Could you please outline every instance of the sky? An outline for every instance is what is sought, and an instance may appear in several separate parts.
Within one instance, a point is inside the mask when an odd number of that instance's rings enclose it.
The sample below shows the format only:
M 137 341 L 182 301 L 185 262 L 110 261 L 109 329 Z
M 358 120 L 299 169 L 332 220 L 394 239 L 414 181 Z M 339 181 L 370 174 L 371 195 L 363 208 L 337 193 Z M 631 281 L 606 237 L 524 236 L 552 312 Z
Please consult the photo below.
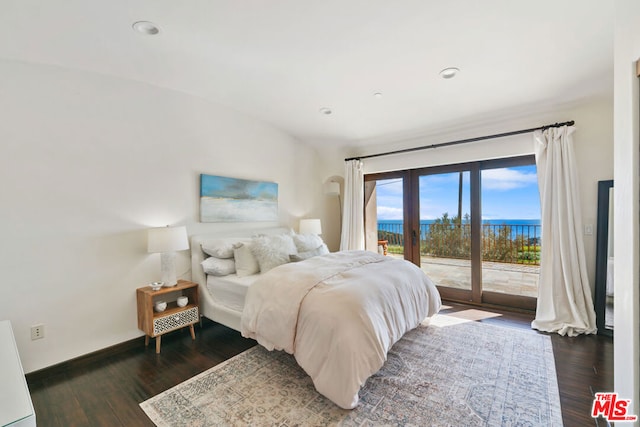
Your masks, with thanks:
M 540 205 L 536 171 L 535 165 L 483 170 L 481 175 L 482 187 L 481 199 L 483 220 L 500 219 L 540 219 Z M 459 172 L 443 174 L 423 176 L 419 178 L 420 208 L 420 219 L 424 220 L 442 217 L 443 213 L 448 212 L 450 217 L 457 215 L 458 205 Z M 402 220 L 402 182 L 398 179 L 377 181 L 377 207 L 379 220 L 389 219 Z M 463 216 L 470 211 L 469 172 L 463 172 Z
M 201 174 L 201 184 L 200 197 L 206 197 L 240 199 L 256 199 L 277 201 L 278 193 L 278 187 L 277 183 L 246 180 L 211 175 Z

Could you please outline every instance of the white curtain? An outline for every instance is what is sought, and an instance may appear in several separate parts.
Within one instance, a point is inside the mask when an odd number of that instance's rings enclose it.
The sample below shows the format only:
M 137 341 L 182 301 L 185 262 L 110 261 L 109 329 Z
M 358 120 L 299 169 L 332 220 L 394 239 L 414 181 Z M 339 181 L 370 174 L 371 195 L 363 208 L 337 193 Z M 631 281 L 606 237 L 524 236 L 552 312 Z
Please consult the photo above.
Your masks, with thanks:
M 363 250 L 365 246 L 364 241 L 364 182 L 363 163 L 359 160 L 350 160 L 345 162 L 345 188 L 342 229 L 341 237 L 340 250 Z
M 541 258 L 536 317 L 531 326 L 538 330 L 572 336 L 580 334 L 592 334 L 596 332 L 595 315 L 587 273 L 583 242 L 579 189 L 574 156 L 572 134 L 576 128 L 564 126 L 559 128 L 551 128 L 533 133 L 541 204 L 542 235 Z

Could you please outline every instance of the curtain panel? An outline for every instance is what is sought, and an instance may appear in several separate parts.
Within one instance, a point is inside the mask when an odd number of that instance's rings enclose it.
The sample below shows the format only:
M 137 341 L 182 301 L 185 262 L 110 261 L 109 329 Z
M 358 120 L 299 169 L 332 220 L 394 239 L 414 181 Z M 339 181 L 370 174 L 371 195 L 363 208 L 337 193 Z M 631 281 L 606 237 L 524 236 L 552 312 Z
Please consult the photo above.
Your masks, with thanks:
M 576 128 L 564 126 L 534 132 L 534 142 L 541 202 L 542 243 L 536 317 L 532 324 L 533 328 L 542 331 L 574 336 L 581 334 L 592 334 L 596 332 L 595 314 L 587 272 L 582 233 L 581 207 L 572 135 Z
M 340 250 L 364 250 L 365 246 L 364 231 L 364 166 L 362 161 L 358 160 L 350 160 L 345 162 L 345 189 Z

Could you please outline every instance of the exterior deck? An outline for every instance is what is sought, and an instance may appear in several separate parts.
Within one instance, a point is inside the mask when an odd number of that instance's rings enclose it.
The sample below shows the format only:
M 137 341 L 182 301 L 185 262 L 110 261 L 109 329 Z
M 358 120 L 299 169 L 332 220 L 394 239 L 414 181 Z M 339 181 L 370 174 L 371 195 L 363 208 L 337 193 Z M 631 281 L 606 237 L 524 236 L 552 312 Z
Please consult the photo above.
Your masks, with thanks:
M 541 225 L 532 223 L 508 224 L 494 224 L 484 223 L 481 227 L 482 289 L 486 291 L 537 298 L 541 233 Z M 421 258 L 421 268 L 437 285 L 460 289 L 471 290 L 471 225 L 467 223 L 460 224 L 447 221 L 442 221 L 431 224 L 420 224 L 419 239 Z M 404 248 L 404 232 L 402 223 L 384 224 L 384 229 L 376 227 L 378 251 L 394 257 L 404 257 L 401 253 Z
M 532 297 L 537 297 L 537 289 L 540 266 L 484 261 L 482 267 L 482 281 L 483 290 Z M 471 289 L 471 264 L 469 260 L 450 258 L 441 258 L 422 256 L 421 261 L 421 269 L 438 285 L 461 289 Z M 403 258 L 403 255 L 395 254 L 387 254 L 396 257 Z

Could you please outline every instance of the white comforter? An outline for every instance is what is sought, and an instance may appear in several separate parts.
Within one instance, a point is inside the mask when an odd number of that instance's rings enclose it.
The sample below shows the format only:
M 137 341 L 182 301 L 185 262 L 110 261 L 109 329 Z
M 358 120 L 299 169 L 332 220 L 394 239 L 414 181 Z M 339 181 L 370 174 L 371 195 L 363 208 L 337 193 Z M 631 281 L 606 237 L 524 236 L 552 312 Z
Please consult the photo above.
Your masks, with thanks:
M 441 303 L 439 293 L 429 278 L 416 266 L 406 261 L 363 251 L 346 251 L 315 257 L 302 262 L 282 265 L 268 272 L 249 288 L 241 321 L 241 331 L 243 336 L 255 339 L 268 350 L 283 350 L 294 355 L 298 363 L 311 377 L 317 390 L 342 408 L 351 409 L 357 405 L 359 389 L 369 377 L 381 368 L 392 345 L 426 318 L 438 313 Z

